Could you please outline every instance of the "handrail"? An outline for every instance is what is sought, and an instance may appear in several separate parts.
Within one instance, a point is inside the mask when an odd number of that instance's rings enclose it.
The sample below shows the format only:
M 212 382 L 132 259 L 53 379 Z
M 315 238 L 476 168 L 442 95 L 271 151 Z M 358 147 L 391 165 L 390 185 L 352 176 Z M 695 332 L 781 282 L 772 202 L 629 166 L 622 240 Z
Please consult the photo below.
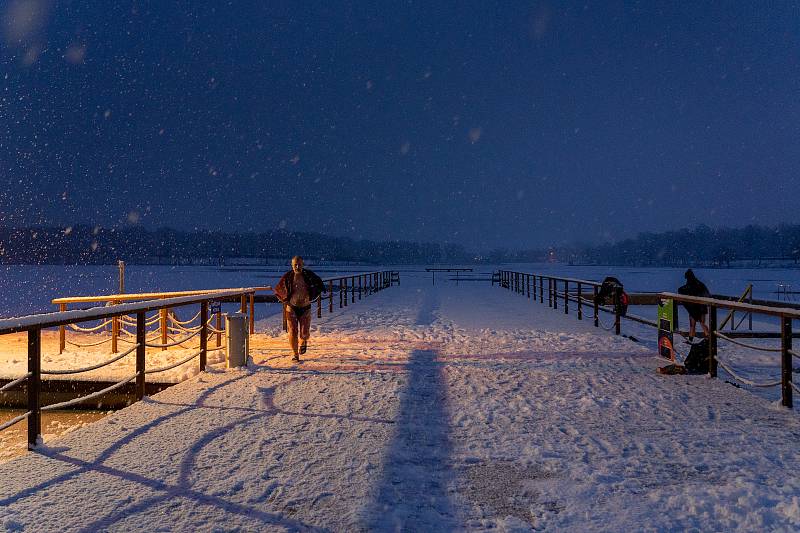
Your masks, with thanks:
M 224 298 L 230 298 L 254 292 L 255 288 L 242 288 L 216 292 L 206 292 L 198 295 L 160 299 L 134 303 L 120 304 L 102 307 L 96 307 L 85 310 L 62 311 L 32 315 L 14 318 L 0 319 L 0 335 L 53 327 L 79 322 L 116 317 L 124 315 L 192 304 L 215 301 Z
M 186 296 L 192 296 L 204 294 L 237 291 L 241 291 L 243 288 L 222 288 L 220 289 L 214 289 L 183 291 L 142 293 L 130 293 L 94 296 L 85 296 L 63 297 L 53 299 L 50 303 L 57 304 L 80 303 L 99 302 L 107 302 L 112 301 L 117 302 L 162 299 Z M 272 290 L 272 286 L 263 286 L 259 287 L 251 287 L 247 290 L 258 292 Z
M 759 305 L 740 302 L 733 302 L 714 298 L 710 298 L 691 296 L 667 292 L 659 293 L 662 298 L 672 299 L 676 301 L 706 305 L 712 305 L 718 308 L 731 309 L 744 311 L 771 316 L 791 318 L 796 320 L 800 318 L 800 310 L 790 308 Z

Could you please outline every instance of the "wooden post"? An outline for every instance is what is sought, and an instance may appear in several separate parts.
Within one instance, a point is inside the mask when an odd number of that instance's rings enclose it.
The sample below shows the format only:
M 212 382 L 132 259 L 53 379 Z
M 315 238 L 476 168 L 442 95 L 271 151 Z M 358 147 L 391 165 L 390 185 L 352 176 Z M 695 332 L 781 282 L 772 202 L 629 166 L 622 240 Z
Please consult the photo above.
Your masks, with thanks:
M 333 282 L 331 279 L 329 282 L 329 291 L 330 295 L 329 300 L 329 313 L 333 313 L 333 300 L 334 296 L 333 287 Z
M 539 278 L 539 291 L 540 303 L 543 304 L 544 302 L 544 285 L 543 278 L 541 275 Z
M 616 287 L 614 292 L 613 301 L 614 308 L 615 320 L 614 326 L 616 335 L 620 335 L 621 331 L 621 310 L 622 290 L 620 287 Z
M 529 300 L 531 297 L 531 275 L 529 274 L 526 276 L 527 280 L 527 296 Z
M 255 333 L 254 328 L 254 300 L 255 292 L 250 292 L 249 295 L 249 331 L 250 335 Z
M 344 282 L 343 278 L 338 279 L 339 297 L 339 308 L 341 309 L 343 306 L 343 289 L 344 291 L 343 282 Z
M 322 316 L 322 296 L 321 293 L 317 299 L 317 318 L 321 318 Z
M 137 374 L 135 384 L 135 397 L 137 401 L 142 400 L 144 396 L 146 379 L 145 370 L 146 366 L 145 362 L 146 350 L 146 317 L 145 312 L 141 311 L 136 313 L 136 341 L 137 345 L 136 352 L 136 370 Z
M 222 317 L 221 304 L 218 301 L 219 309 L 216 314 L 216 324 L 215 329 L 217 330 L 216 337 L 216 345 L 217 347 L 221 346 L 222 328 Z
M 118 340 L 120 324 L 119 323 L 119 317 L 115 316 L 111 318 L 112 322 L 112 330 L 111 349 L 112 353 L 118 353 Z
M 40 391 L 41 383 L 41 329 L 32 329 L 28 331 L 28 371 L 31 375 L 27 380 L 27 390 L 28 410 L 30 413 L 27 420 L 28 428 L 28 449 L 30 450 L 35 448 L 40 437 L 41 431 Z
M 206 301 L 201 302 L 200 317 L 200 350 L 199 361 L 200 371 L 203 372 L 206 370 L 207 360 L 207 345 L 208 329 L 207 325 L 208 319 L 208 302 Z M 251 316 L 252 318 L 252 311 Z
M 599 328 L 599 307 L 597 299 L 598 288 L 595 284 L 593 287 L 593 300 L 594 322 L 594 326 Z
M 564 313 L 567 314 L 569 313 L 569 304 L 568 285 L 568 281 L 564 279 Z
M 792 319 L 788 317 L 780 316 L 782 324 L 781 333 L 782 362 L 781 369 L 782 405 L 791 409 L 793 406 L 793 393 L 791 384 L 793 371 L 792 368 Z
M 714 305 L 709 305 L 709 341 L 708 345 L 709 357 L 709 372 L 710 376 L 716 378 L 717 376 L 717 332 L 716 334 L 717 326 L 717 307 Z
M 161 344 L 167 344 L 168 338 L 167 331 L 167 327 L 168 309 L 164 308 L 159 310 L 160 318 Z M 161 347 L 162 351 L 167 350 L 167 347 Z
M 247 295 L 243 293 L 240 297 L 240 313 L 245 314 L 247 310 Z
M 66 326 L 62 325 L 63 326 L 59 326 L 59 354 L 63 353 L 65 349 L 65 338 Z M 67 304 L 62 302 L 59 306 L 59 310 L 63 312 L 67 310 Z
M 356 291 L 355 275 L 354 277 L 351 277 L 351 303 L 355 303 Z
M 362 289 L 363 291 L 362 281 L 363 275 L 359 275 L 358 278 L 359 283 L 357 284 L 359 285 L 358 298 L 360 301 L 362 298 Z
M 118 260 L 119 279 L 118 294 L 125 294 L 125 262 L 121 260 Z
M 577 314 L 578 320 L 583 320 L 582 307 L 582 285 L 579 281 L 577 284 Z
M 557 304 L 558 291 L 557 290 L 557 279 L 553 278 L 552 281 L 552 286 L 553 304 L 553 308 L 554 310 L 558 309 Z
M 343 278 L 344 286 L 343 293 L 344 291 L 343 301 L 344 299 L 344 306 L 347 307 L 348 305 L 348 288 L 347 278 Z
M 548 277 L 548 306 L 552 308 L 553 307 L 552 296 L 552 278 Z
M 533 298 L 534 302 L 537 298 L 536 274 L 535 276 L 535 274 L 532 275 L 533 279 L 532 278 L 533 286 Z

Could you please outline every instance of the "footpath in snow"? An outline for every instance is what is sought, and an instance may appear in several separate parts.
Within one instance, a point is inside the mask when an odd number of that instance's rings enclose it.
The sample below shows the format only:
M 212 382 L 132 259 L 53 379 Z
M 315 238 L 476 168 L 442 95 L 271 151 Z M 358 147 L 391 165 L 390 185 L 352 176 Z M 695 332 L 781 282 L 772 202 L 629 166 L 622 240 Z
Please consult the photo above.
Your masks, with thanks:
M 645 347 L 488 284 L 430 285 L 430 278 L 404 275 L 401 284 L 316 322 L 306 362 L 292 366 L 286 341 L 274 320 L 259 322 L 253 344 L 254 365 L 241 371 L 209 371 L 41 447 L 35 452 L 0 465 L 0 531 L 269 530 L 396 531 L 500 530 L 649 531 L 696 529 L 711 531 L 797 531 L 800 527 L 800 455 L 797 450 L 800 427 L 797 414 L 719 380 L 698 376 L 659 376 L 654 368 L 665 363 Z

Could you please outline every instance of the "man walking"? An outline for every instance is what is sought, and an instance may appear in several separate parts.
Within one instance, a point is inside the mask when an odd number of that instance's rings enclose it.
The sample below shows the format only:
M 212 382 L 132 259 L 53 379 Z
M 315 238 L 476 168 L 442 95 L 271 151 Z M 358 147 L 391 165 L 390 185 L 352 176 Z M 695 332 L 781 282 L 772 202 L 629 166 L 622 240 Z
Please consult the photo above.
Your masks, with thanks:
M 305 269 L 302 257 L 294 256 L 291 262 L 292 269 L 284 274 L 273 290 L 277 297 L 284 305 L 284 312 L 287 320 L 289 340 L 293 353 L 293 360 L 299 361 L 299 355 L 306 353 L 308 340 L 310 335 L 311 313 L 311 304 L 326 290 L 322 279 L 311 271 Z

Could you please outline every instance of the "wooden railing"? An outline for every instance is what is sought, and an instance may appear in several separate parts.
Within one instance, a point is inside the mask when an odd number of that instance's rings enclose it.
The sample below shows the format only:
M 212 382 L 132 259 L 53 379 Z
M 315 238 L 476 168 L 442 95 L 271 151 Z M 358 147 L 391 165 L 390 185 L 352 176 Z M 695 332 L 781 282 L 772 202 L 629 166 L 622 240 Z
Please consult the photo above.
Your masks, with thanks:
M 629 305 L 657 305 L 659 300 L 668 299 L 681 303 L 695 303 L 707 305 L 709 309 L 709 341 L 710 375 L 716 378 L 718 363 L 722 364 L 727 372 L 736 380 L 754 387 L 781 386 L 782 406 L 793 407 L 792 389 L 800 391 L 792 381 L 792 357 L 800 358 L 800 354 L 792 349 L 792 339 L 799 336 L 792 331 L 792 320 L 800 320 L 800 310 L 798 306 L 784 305 L 778 302 L 758 301 L 754 304 L 741 301 L 748 297 L 752 299 L 752 288 L 748 288 L 740 298 L 728 297 L 699 298 L 671 293 L 647 293 L 630 295 Z M 658 322 L 646 318 L 623 312 L 621 301 L 622 288 L 616 289 L 611 306 L 598 305 L 596 298 L 601 283 L 595 281 L 501 270 L 493 278 L 493 284 L 498 283 L 502 287 L 527 296 L 542 303 L 547 299 L 549 308 L 558 309 L 558 300 L 561 299 L 565 315 L 569 313 L 570 301 L 577 305 L 577 318 L 582 321 L 584 305 L 591 305 L 595 327 L 601 326 L 608 330 L 613 330 L 617 335 L 621 334 L 622 318 L 656 328 Z M 731 365 L 720 361 L 718 351 L 719 339 L 755 350 L 781 353 L 781 380 L 765 383 L 758 383 L 738 375 Z M 780 323 L 780 331 L 776 333 L 760 331 L 722 331 L 723 327 L 736 311 L 750 317 L 754 314 L 777 317 Z M 780 338 L 781 347 L 766 347 L 747 344 L 738 340 L 747 338 L 772 339 Z M 599 320 L 599 310 L 614 315 L 613 326 L 607 327 Z M 722 324 L 717 323 L 717 309 L 725 309 L 730 311 Z M 591 292 L 584 293 L 584 287 L 592 287 Z M 685 336 L 685 332 L 676 332 Z
M 0 425 L 0 431 L 24 420 L 28 419 L 28 448 L 35 447 L 41 435 L 41 411 L 67 408 L 116 390 L 127 383 L 135 380 L 135 400 L 142 400 L 145 391 L 146 375 L 166 371 L 198 358 L 200 370 L 204 372 L 207 361 L 209 330 L 208 304 L 228 299 L 239 299 L 244 303 L 247 297 L 254 294 L 258 288 L 242 288 L 225 291 L 205 292 L 197 295 L 174 297 L 135 303 L 119 304 L 82 310 L 65 311 L 0 320 L 0 335 L 27 332 L 27 373 L 0 388 L 0 393 L 24 384 L 27 390 L 27 412 Z M 135 314 L 135 344 L 125 352 L 101 363 L 78 369 L 58 370 L 42 370 L 41 365 L 41 341 L 43 329 L 122 317 Z M 149 343 L 146 336 L 147 320 L 146 314 L 153 311 L 200 304 L 199 316 L 200 322 L 198 330 L 190 336 L 199 335 L 199 351 L 182 360 L 163 367 L 146 370 L 146 347 L 164 347 L 165 343 Z M 136 359 L 134 374 L 111 386 L 91 394 L 60 403 L 40 406 L 41 376 L 51 374 L 77 374 L 104 367 L 134 352 Z M 189 341 L 189 336 L 182 341 Z
M 351 303 L 355 303 L 356 299 L 361 300 L 363 295 L 365 297 L 400 283 L 399 272 L 393 271 L 376 271 L 372 272 L 324 279 L 328 289 L 328 310 L 331 314 L 334 309 L 334 293 L 338 291 L 339 299 L 338 308 L 348 307 L 348 298 Z M 322 317 L 323 298 L 321 296 L 317 301 L 317 316 Z
M 93 303 L 103 303 L 107 305 L 112 305 L 126 302 L 150 300 L 202 295 L 243 290 L 234 288 L 223 289 L 143 293 L 132 293 L 92 296 L 77 296 L 57 298 L 52 300 L 53 304 L 58 305 L 61 312 L 68 311 L 69 305 Z M 114 317 L 103 323 L 89 328 L 82 328 L 72 325 L 72 329 L 87 333 L 107 330 L 110 326 L 111 336 L 107 339 L 94 344 L 101 344 L 110 341 L 112 353 L 118 353 L 120 341 L 125 342 L 125 326 L 132 326 L 131 320 L 124 317 Z M 149 326 L 157 322 L 161 343 L 167 345 L 170 335 L 170 330 L 185 333 L 187 321 L 181 321 L 176 318 L 169 308 L 161 308 L 156 316 L 147 317 L 146 324 Z M 254 333 L 254 305 L 256 292 L 271 291 L 271 286 L 249 288 L 249 296 L 241 295 L 240 300 L 240 312 L 248 313 L 250 334 Z M 222 316 L 221 308 L 214 312 L 216 325 L 217 345 L 221 345 Z M 67 345 L 66 332 L 67 326 L 59 326 L 59 353 L 63 353 Z M 234 301 L 229 296 L 217 301 Z M 80 347 L 86 347 L 86 344 L 70 343 Z M 193 321 L 196 317 L 187 322 Z
M 800 320 L 800 310 L 782 307 L 757 305 L 747 303 L 726 301 L 714 298 L 701 298 L 665 292 L 660 294 L 661 298 L 670 299 L 677 302 L 704 305 L 708 308 L 709 333 L 708 352 L 710 363 L 709 374 L 713 377 L 717 376 L 718 364 L 722 364 L 726 371 L 736 379 L 752 386 L 759 387 L 781 386 L 782 405 L 791 408 L 793 404 L 792 389 L 798 386 L 792 383 L 792 358 L 800 355 L 792 349 L 792 320 Z M 753 350 L 769 352 L 779 352 L 781 356 L 781 378 L 779 382 L 765 383 L 757 383 L 742 378 L 726 363 L 718 359 L 718 345 L 719 339 Z M 724 333 L 718 329 L 718 317 L 717 313 L 719 309 L 725 309 L 779 318 L 781 348 L 759 346 L 746 344 Z

